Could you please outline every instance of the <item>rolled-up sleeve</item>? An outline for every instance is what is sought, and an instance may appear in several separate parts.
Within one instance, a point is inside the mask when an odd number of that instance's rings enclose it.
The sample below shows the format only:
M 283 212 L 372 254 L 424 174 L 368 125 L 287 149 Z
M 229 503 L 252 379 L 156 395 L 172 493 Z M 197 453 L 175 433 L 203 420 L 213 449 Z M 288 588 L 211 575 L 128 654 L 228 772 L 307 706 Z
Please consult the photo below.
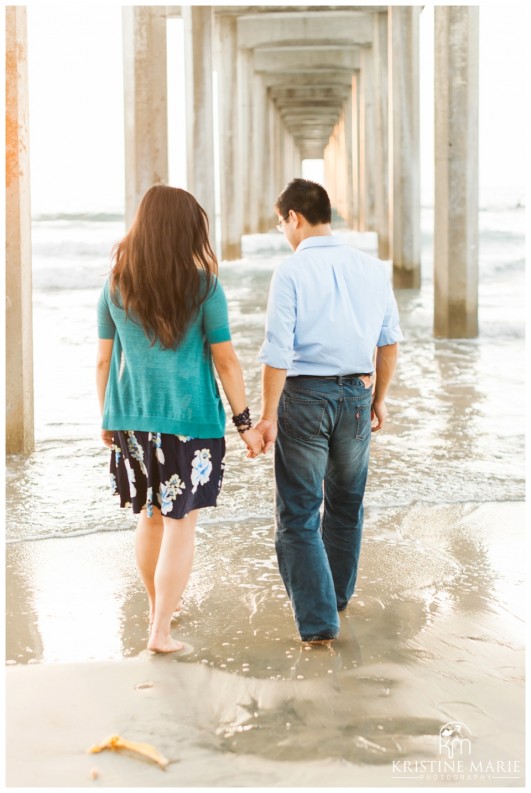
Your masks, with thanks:
M 395 297 L 392 288 L 391 284 L 388 280 L 387 285 L 387 301 L 385 314 L 377 345 L 378 347 L 391 345 L 403 340 L 403 335 L 400 326 L 398 309 Z
M 116 331 L 116 326 L 111 314 L 109 306 L 110 297 L 109 292 L 109 285 L 107 280 L 100 295 L 97 308 L 98 339 L 114 339 Z
M 290 369 L 293 359 L 294 338 L 296 319 L 296 293 L 295 286 L 291 278 L 279 265 L 272 278 L 267 308 L 266 319 L 265 339 L 260 349 L 259 360 L 273 368 L 282 369 Z

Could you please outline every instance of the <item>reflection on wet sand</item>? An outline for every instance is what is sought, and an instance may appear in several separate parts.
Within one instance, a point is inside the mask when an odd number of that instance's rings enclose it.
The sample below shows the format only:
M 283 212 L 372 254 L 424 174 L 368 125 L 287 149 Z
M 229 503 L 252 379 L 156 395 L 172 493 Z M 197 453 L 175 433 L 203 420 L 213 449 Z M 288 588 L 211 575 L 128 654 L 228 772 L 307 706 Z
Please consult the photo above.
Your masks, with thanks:
M 329 646 L 311 648 L 297 640 L 289 605 L 274 562 L 272 527 L 248 523 L 225 526 L 209 524 L 200 528 L 196 566 L 174 634 L 191 647 L 186 655 L 150 659 L 154 677 L 159 669 L 189 690 L 187 696 L 205 700 L 200 710 L 207 721 L 209 751 L 295 762 L 308 758 L 382 766 L 384 785 L 394 759 L 439 757 L 439 730 L 450 719 L 465 723 L 474 736 L 476 760 L 494 754 L 501 759 L 523 759 L 523 637 L 521 617 L 523 570 L 520 555 L 508 556 L 497 566 L 501 541 L 495 538 L 495 527 L 501 524 L 516 543 L 522 532 L 522 504 L 416 505 L 410 508 L 369 510 L 358 593 L 342 617 L 340 639 Z M 54 612 L 54 622 L 64 627 L 75 610 L 77 625 L 61 637 L 43 622 L 43 660 L 77 660 L 67 649 L 75 631 L 78 660 L 128 657 L 146 658 L 147 604 L 134 572 L 130 532 L 27 544 L 31 569 L 55 570 L 74 565 L 72 575 L 39 584 L 39 575 L 32 582 L 34 616 Z M 11 633 L 10 657 L 22 656 L 24 637 Z M 68 590 L 76 577 L 80 595 L 72 601 Z M 174 718 L 189 720 L 182 701 Z M 97 571 L 100 584 L 89 593 Z M 503 716 L 504 731 L 495 727 Z M 65 548 L 78 548 L 74 557 Z M 77 644 L 82 632 L 85 644 Z

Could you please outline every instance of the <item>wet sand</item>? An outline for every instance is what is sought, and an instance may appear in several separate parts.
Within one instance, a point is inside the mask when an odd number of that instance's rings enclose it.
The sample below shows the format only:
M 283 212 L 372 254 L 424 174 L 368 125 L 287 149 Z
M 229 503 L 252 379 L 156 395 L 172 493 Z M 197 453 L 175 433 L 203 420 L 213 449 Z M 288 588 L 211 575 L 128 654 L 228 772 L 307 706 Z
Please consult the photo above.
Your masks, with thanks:
M 124 532 L 24 544 L 32 552 L 31 569 L 48 570 L 48 621 L 56 626 L 57 653 L 85 638 L 94 642 L 94 656 L 111 657 L 116 625 L 84 589 L 73 604 L 65 591 L 85 566 L 103 565 L 102 577 L 121 559 L 111 587 L 125 593 L 121 616 L 122 654 L 137 657 L 121 660 L 7 666 L 7 785 L 12 786 L 146 786 L 263 787 L 456 786 L 504 787 L 524 785 L 524 699 L 523 558 L 514 549 L 523 546 L 524 510 L 521 501 L 480 504 L 416 505 L 405 508 L 368 510 L 358 593 L 343 616 L 340 638 L 331 647 L 309 648 L 296 640 L 290 611 L 272 560 L 272 527 L 230 526 L 242 536 L 238 560 L 223 556 L 224 538 L 219 526 L 202 527 L 194 577 L 174 633 L 189 645 L 186 655 L 148 656 L 144 651 L 148 616 L 143 592 L 131 582 L 132 533 Z M 87 748 L 113 734 L 151 744 L 172 761 L 166 770 L 125 753 L 86 754 Z M 450 759 L 439 733 L 447 722 L 461 722 L 472 740 Z M 61 580 L 53 563 L 66 569 L 62 548 L 72 548 L 70 575 Z M 244 575 L 245 557 L 253 551 L 254 563 Z M 251 585 L 261 568 L 262 588 Z M 27 633 L 28 620 L 17 623 Z

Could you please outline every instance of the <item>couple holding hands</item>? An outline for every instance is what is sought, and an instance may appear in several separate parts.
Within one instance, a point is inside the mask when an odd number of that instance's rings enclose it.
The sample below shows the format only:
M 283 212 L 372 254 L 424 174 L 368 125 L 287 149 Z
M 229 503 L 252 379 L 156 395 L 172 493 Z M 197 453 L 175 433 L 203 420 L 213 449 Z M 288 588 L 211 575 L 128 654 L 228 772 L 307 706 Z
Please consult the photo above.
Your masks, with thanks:
M 208 217 L 193 196 L 185 190 L 159 185 L 149 188 L 141 202 L 130 230 L 113 251 L 113 266 L 98 303 L 97 387 L 102 415 L 102 440 L 111 450 L 110 473 L 112 490 L 139 517 L 135 538 L 136 562 L 150 602 L 150 651 L 164 653 L 180 651 L 184 645 L 171 636 L 171 619 L 192 571 L 198 509 L 215 505 L 222 485 L 225 449 L 225 413 L 214 373 L 215 369 L 233 414 L 232 421 L 252 458 L 274 447 L 276 548 L 279 569 L 291 601 L 296 625 L 303 642 L 328 643 L 339 636 L 339 615 L 354 593 L 360 550 L 371 432 L 381 429 L 386 417 L 385 397 L 396 365 L 398 343 L 402 338 L 395 298 L 383 263 L 347 245 L 331 231 L 331 204 L 324 187 L 308 180 L 294 178 L 280 194 L 275 205 L 279 226 L 294 252 L 275 267 L 268 301 L 265 339 L 258 356 L 263 365 L 262 412 L 254 426 L 249 412 L 241 367 L 231 341 L 227 303 L 208 236 Z

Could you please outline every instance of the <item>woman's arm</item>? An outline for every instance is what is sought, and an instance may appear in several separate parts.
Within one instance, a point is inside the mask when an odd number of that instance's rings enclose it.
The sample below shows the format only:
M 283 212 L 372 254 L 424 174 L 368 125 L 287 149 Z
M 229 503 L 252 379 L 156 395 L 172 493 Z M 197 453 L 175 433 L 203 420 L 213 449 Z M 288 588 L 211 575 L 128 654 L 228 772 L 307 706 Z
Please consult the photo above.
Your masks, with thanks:
M 110 368 L 114 339 L 98 339 L 98 345 L 96 367 L 96 379 L 97 391 L 100 408 L 100 414 L 103 414 L 104 403 Z M 113 439 L 113 431 L 102 429 L 101 434 L 103 442 L 106 446 L 111 447 Z
M 239 361 L 231 341 L 210 344 L 214 365 L 221 381 L 222 386 L 232 411 L 233 415 L 239 415 L 247 405 L 243 375 Z M 243 433 L 239 433 L 251 452 L 251 456 L 255 456 L 261 452 L 263 444 L 262 435 L 253 428 Z

